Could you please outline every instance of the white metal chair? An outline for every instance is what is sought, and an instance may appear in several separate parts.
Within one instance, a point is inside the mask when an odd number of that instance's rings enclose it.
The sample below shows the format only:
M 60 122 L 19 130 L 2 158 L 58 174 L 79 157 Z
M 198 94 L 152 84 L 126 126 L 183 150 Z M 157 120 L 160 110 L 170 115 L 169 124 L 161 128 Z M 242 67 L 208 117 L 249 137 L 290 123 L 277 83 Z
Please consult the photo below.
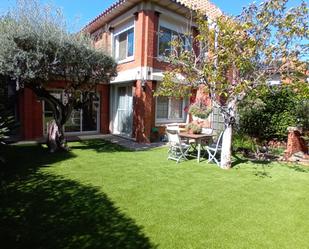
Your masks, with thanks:
M 190 148 L 190 145 L 185 143 L 182 141 L 181 140 L 177 131 L 173 130 L 168 130 L 166 131 L 168 138 L 169 144 L 168 157 L 167 159 L 175 160 L 178 164 L 180 160 L 188 160 L 186 156 L 187 156 Z
M 223 131 L 222 131 L 219 136 L 217 140 L 218 141 L 213 142 L 212 144 L 208 145 L 205 146 L 206 151 L 208 154 L 208 162 L 212 162 L 213 161 L 219 166 L 220 166 L 220 162 L 216 157 L 216 156 L 221 154 L 222 144 Z

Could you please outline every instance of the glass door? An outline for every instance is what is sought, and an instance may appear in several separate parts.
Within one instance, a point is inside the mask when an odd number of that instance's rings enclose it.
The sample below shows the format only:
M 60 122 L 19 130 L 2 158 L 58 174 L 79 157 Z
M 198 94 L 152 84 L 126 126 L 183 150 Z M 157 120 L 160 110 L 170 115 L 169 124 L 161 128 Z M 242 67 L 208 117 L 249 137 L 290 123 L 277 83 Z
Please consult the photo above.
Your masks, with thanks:
M 64 126 L 65 130 L 65 132 L 81 132 L 81 110 L 79 109 L 74 109 L 71 114 L 70 118 L 67 121 Z
M 114 123 L 114 133 L 130 137 L 132 136 L 133 116 L 133 110 L 132 105 L 133 101 L 132 92 L 132 86 L 117 86 L 116 89 L 116 103 Z
M 85 104 L 82 108 L 73 110 L 70 117 L 67 121 L 64 126 L 64 131 L 67 133 L 84 133 L 99 132 L 100 102 L 99 96 L 96 96 L 95 100 L 92 101 Z M 46 135 L 46 131 L 47 123 L 53 119 L 53 114 L 52 110 L 48 104 L 49 103 L 43 102 L 43 109 L 44 131 Z M 65 103 L 67 98 L 64 92 L 60 90 L 52 92 L 53 96 Z M 83 99 L 83 95 L 81 92 L 81 99 Z
M 99 100 L 94 100 L 96 101 L 89 102 L 83 106 L 81 114 L 82 118 L 81 127 L 82 125 L 82 130 L 83 132 L 92 131 L 98 131 L 99 129 Z

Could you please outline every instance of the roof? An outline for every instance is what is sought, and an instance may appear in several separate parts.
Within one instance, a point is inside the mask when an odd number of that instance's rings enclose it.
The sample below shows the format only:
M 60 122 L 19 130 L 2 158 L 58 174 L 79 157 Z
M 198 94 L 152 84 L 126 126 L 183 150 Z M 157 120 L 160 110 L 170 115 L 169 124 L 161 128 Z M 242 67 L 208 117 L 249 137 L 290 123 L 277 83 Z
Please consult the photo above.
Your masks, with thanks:
M 196 10 L 200 10 L 200 11 L 205 13 L 206 15 L 212 19 L 214 19 L 222 15 L 222 11 L 215 5 L 208 0 L 175 0 L 175 1 L 180 3 L 191 9 Z
M 95 18 L 86 25 L 83 29 L 85 31 L 92 32 L 99 28 L 102 24 L 107 22 L 116 16 L 122 13 L 126 10 L 132 7 L 143 0 L 117 0 L 117 1 Z M 179 7 L 183 7 L 194 10 L 199 10 L 205 13 L 210 19 L 214 19 L 222 15 L 222 11 L 215 5 L 208 0 L 167 0 L 163 1 L 159 0 L 155 0 L 154 3 L 164 3 L 164 6 L 168 8 L 170 4 L 179 5 Z

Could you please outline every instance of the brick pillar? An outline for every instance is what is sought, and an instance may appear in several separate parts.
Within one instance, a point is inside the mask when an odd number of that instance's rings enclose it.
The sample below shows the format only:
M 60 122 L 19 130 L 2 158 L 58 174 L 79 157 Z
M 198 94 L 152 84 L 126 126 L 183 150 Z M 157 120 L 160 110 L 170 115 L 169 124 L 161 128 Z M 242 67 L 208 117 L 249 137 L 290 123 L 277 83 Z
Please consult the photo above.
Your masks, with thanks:
M 301 152 L 307 155 L 308 158 L 308 148 L 304 140 L 301 136 L 301 131 L 296 127 L 289 127 L 288 130 L 288 135 L 287 150 L 285 151 L 285 155 L 286 159 L 287 159 L 296 153 Z
M 145 53 L 144 60 L 142 65 L 150 67 L 153 67 L 157 56 L 157 52 L 158 34 L 159 17 L 159 13 L 154 11 L 145 11 L 144 13 L 146 17 L 145 26 L 146 24 L 145 45 Z
M 142 81 L 136 81 L 135 92 L 133 114 L 133 135 L 137 142 L 146 143 L 150 143 L 151 130 L 155 123 L 155 103 L 153 95 L 156 86 L 156 82 L 152 81 L 146 81 L 144 87 L 142 87 Z
M 32 91 L 26 87 L 20 95 L 20 99 L 19 104 L 20 102 L 21 130 L 21 135 L 22 139 L 28 140 L 35 139 L 39 138 L 43 136 L 43 120 L 42 103 L 38 100 L 36 96 Z
M 154 62 L 157 55 L 157 38 L 159 18 L 159 13 L 151 10 L 143 10 L 136 14 L 135 18 L 136 24 L 135 30 L 136 34 L 135 43 L 135 63 L 139 65 L 144 66 L 153 67 Z
M 108 85 L 101 85 L 98 87 L 98 91 L 100 95 L 100 133 L 105 134 L 106 134 L 110 133 L 109 128 L 109 118 L 110 100 L 110 86 Z

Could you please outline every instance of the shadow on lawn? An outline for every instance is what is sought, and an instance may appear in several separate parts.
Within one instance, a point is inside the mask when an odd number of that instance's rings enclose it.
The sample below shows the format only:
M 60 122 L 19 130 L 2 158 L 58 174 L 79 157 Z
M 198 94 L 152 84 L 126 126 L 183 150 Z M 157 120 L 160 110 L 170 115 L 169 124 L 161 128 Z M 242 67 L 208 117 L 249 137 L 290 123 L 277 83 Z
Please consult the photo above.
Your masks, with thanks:
M 22 178 L 28 174 L 36 172 L 39 167 L 46 167 L 51 164 L 61 161 L 76 157 L 75 153 L 69 152 L 64 152 L 50 153 L 47 148 L 42 146 L 38 144 L 39 145 L 16 145 L 2 146 L 0 149 L 0 153 L 5 159 L 5 163 L 0 163 L 0 172 L 1 182 L 14 178 Z
M 248 159 L 239 157 L 236 153 L 232 153 L 232 157 L 236 160 L 233 160 L 232 165 L 232 167 L 235 167 L 240 164 L 245 163 L 249 161 Z
M 0 244 L 2 249 L 37 248 L 51 249 L 60 248 L 91 248 L 96 249 L 121 248 L 156 248 L 142 232 L 142 228 L 136 225 L 134 221 L 120 212 L 106 194 L 91 186 L 86 186 L 74 181 L 55 175 L 50 174 L 38 169 L 60 160 L 65 160 L 75 156 L 71 153 L 49 154 L 45 149 L 38 146 L 15 146 L 7 149 L 9 162 L 6 166 L 1 168 L 0 207 Z M 15 159 L 11 157 L 14 150 Z
M 290 163 L 286 163 L 285 166 L 287 168 L 295 171 L 301 173 L 309 173 L 309 168 L 308 166 L 295 164 Z
M 270 167 L 263 164 L 262 165 L 256 166 L 254 168 L 254 175 L 260 178 L 272 178 L 271 174 L 267 171 L 267 167 L 268 168 Z
M 249 162 L 256 164 L 257 165 L 253 167 L 254 169 L 254 170 L 253 174 L 258 177 L 261 178 L 272 178 L 271 174 L 268 171 L 267 173 L 267 168 L 270 168 L 270 165 L 268 165 L 272 162 L 268 160 L 254 160 L 246 158 L 243 158 L 238 155 L 235 153 L 233 153 L 233 158 L 235 159 L 232 164 L 232 168 L 233 167 L 238 170 L 238 166 L 239 168 L 241 164 Z
M 80 143 L 80 145 L 70 145 L 70 148 L 73 149 L 89 150 L 94 150 L 98 152 L 106 152 L 110 153 L 115 152 L 134 152 L 134 150 L 131 150 L 120 145 L 112 143 L 108 141 L 101 139 L 95 139 L 93 140 L 87 140 L 79 141 Z

